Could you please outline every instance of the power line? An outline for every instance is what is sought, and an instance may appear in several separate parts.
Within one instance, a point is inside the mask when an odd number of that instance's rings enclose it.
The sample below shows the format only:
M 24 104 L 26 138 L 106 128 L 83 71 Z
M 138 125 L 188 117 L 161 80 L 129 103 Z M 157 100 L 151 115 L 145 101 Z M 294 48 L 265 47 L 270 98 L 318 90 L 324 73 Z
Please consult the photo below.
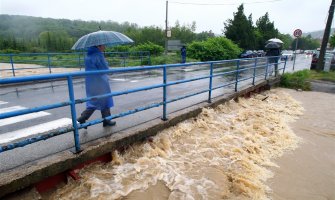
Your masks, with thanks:
M 170 3 L 178 4 L 189 5 L 206 6 L 215 6 L 226 5 L 224 6 L 229 5 L 237 5 L 241 3 L 221 3 L 217 4 L 213 3 L 212 4 L 208 3 L 194 3 L 178 2 L 171 2 L 170 0 Z M 256 4 L 265 3 L 269 3 L 281 1 L 283 0 L 269 0 L 267 1 L 262 1 L 248 2 L 242 3 L 245 4 Z

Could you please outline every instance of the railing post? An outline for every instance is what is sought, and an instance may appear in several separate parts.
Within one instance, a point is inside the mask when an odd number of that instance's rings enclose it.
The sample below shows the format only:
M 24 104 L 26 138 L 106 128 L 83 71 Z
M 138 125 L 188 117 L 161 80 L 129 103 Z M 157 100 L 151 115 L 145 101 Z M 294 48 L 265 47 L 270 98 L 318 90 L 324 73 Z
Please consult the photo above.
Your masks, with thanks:
M 12 68 L 12 73 L 15 78 L 15 70 L 13 61 L 12 54 L 10 54 L 10 61 Z
M 72 119 L 72 124 L 74 129 L 74 133 L 75 151 L 77 153 L 81 151 L 80 144 L 78 129 L 77 122 L 76 118 L 77 118 L 76 114 L 75 103 L 74 93 L 72 77 L 70 76 L 67 77 L 68 83 L 68 88 L 70 100 L 71 104 L 70 103 Z
M 48 59 L 48 64 L 49 72 L 51 75 L 51 64 L 50 55 L 51 54 L 47 53 Z
M 256 70 L 258 58 L 255 58 L 255 61 L 253 73 L 253 80 L 252 85 L 255 85 L 255 82 Z
M 268 71 L 269 63 L 269 59 L 267 56 L 267 60 L 265 72 L 265 81 L 267 79 Z
M 148 61 L 149 65 L 151 65 L 151 61 L 150 50 L 148 53 Z
M 78 64 L 80 68 L 81 71 L 81 60 L 80 53 L 78 53 Z
M 140 54 L 140 58 L 141 62 L 140 65 L 144 65 L 142 64 L 143 62 L 143 52 L 141 50 Z
M 237 60 L 236 65 L 236 73 L 235 88 L 235 92 L 237 92 L 238 84 L 239 70 L 240 60 Z
M 210 71 L 209 86 L 209 90 L 208 103 L 211 103 L 212 87 L 212 83 L 213 75 L 213 63 L 211 63 L 210 66 Z
M 166 87 L 167 79 L 167 68 L 166 64 L 163 68 L 163 85 L 164 83 L 163 90 L 163 113 L 162 120 L 166 121 L 167 119 L 167 102 L 166 104 L 167 96 L 167 85 Z
M 288 56 L 286 56 L 284 65 L 283 69 L 283 73 L 281 74 L 284 74 L 286 67 Z
M 123 67 L 127 66 L 126 65 L 126 56 L 125 58 L 126 54 L 127 53 L 122 53 L 123 55 Z

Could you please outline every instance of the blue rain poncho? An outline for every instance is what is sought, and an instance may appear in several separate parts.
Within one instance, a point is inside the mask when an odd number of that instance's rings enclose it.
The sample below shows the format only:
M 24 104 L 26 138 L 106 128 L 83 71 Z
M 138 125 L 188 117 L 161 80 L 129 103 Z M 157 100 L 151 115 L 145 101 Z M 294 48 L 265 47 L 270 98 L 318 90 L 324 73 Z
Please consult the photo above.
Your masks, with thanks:
M 90 75 L 86 76 L 86 93 L 87 97 L 95 96 L 104 94 L 111 93 L 109 82 L 108 74 L 98 74 L 94 75 Z M 87 55 L 85 59 L 85 71 L 109 70 L 107 62 L 104 57 L 103 53 L 96 47 L 89 47 L 88 50 Z M 87 109 L 101 110 L 108 109 L 114 105 L 112 96 L 111 97 L 103 98 L 91 100 L 86 102 Z

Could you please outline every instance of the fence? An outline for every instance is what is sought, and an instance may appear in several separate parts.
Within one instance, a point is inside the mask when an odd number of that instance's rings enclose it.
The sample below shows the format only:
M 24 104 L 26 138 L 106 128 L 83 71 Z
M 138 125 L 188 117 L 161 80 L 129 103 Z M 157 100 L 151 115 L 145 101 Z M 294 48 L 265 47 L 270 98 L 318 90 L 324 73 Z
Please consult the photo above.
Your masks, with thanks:
M 17 75 L 16 71 L 24 71 L 38 69 L 46 69 L 51 74 L 54 68 L 77 68 L 81 69 L 84 65 L 85 52 L 75 52 L 73 53 L 32 53 L 10 54 L 0 54 L 0 63 L 8 63 L 11 65 L 5 66 L 0 64 L 0 72 L 5 71 L 3 72 L 10 71 L 12 76 L 14 77 Z M 151 65 L 150 55 L 150 51 L 142 51 L 140 52 L 105 52 L 105 56 L 111 67 L 120 67 L 144 65 Z M 17 64 L 31 64 L 26 67 L 18 67 Z
M 162 120 L 167 120 L 167 108 L 168 104 L 174 102 L 204 93 L 208 93 L 208 102 L 212 102 L 212 91 L 233 85 L 235 93 L 237 91 L 242 82 L 249 80 L 253 86 L 258 79 L 268 79 L 272 74 L 273 68 L 279 65 L 278 72 L 284 73 L 287 59 L 278 63 L 272 63 L 272 59 L 277 57 L 239 59 L 231 60 L 217 61 L 164 65 L 113 69 L 100 71 L 80 72 L 76 72 L 64 74 L 51 74 L 26 77 L 17 77 L 5 79 L 0 79 L 0 85 L 28 82 L 43 80 L 52 80 L 67 79 L 68 93 L 69 97 L 68 101 L 45 105 L 31 108 L 8 112 L 0 114 L 0 119 L 8 118 L 31 113 L 69 106 L 71 111 L 72 122 L 72 126 L 67 128 L 63 128 L 41 135 L 4 145 L 0 146 L 0 153 L 19 147 L 60 135 L 69 132 L 73 131 L 75 148 L 76 152 L 81 151 L 81 147 L 79 135 L 79 129 L 94 125 L 103 122 L 104 119 L 109 120 L 122 117 L 153 108 L 162 106 Z M 93 96 L 79 99 L 76 99 L 74 95 L 73 77 L 84 77 L 89 75 L 106 74 L 118 74 L 142 71 L 161 71 L 162 82 L 159 84 L 150 85 L 143 87 L 139 87 L 128 90 L 119 91 L 97 96 Z M 162 101 L 138 107 L 103 118 L 92 120 L 82 124 L 78 124 L 77 120 L 76 105 L 86 102 L 90 100 L 103 98 L 111 96 L 113 97 L 150 90 L 162 88 Z M 175 97 L 168 97 L 167 88 L 176 85 L 197 81 L 206 80 L 207 89 L 204 89 Z M 207 74 L 195 77 L 173 81 L 169 81 L 167 70 L 174 68 L 190 68 L 207 72 Z M 218 77 L 222 77 L 226 76 L 226 81 L 213 85 L 213 80 Z

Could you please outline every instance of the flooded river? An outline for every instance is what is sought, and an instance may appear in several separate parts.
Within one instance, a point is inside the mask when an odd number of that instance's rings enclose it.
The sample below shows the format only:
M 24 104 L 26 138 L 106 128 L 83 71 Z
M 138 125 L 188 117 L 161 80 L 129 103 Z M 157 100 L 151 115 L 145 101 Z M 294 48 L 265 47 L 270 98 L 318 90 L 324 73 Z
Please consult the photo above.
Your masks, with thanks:
M 185 121 L 174 127 L 165 130 L 154 137 L 152 142 L 148 142 L 131 146 L 124 153 L 113 152 L 113 161 L 106 164 L 95 164 L 85 168 L 80 173 L 81 179 L 77 181 L 70 180 L 68 184 L 60 188 L 48 197 L 48 199 L 128 199 L 135 200 L 160 199 L 164 200 L 169 199 L 260 199 L 271 199 L 271 188 L 265 184 L 266 180 L 273 176 L 270 168 L 277 165 L 272 161 L 286 151 L 295 149 L 300 140 L 287 125 L 304 112 L 302 106 L 286 93 L 278 90 L 272 90 L 262 94 L 257 94 L 248 99 L 241 98 L 237 102 L 231 101 L 214 109 L 203 109 L 202 113 L 196 118 Z

